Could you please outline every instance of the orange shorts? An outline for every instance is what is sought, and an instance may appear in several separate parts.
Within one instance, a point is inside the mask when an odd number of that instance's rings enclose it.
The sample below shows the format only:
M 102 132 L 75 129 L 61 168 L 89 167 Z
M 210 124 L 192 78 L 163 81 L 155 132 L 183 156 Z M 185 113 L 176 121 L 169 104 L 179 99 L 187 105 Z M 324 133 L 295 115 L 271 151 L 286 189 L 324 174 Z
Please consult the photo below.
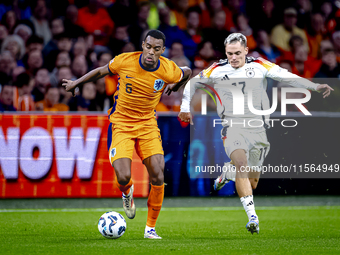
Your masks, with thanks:
M 160 154 L 165 155 L 162 146 L 162 142 L 159 128 L 156 126 L 141 126 L 129 127 L 110 123 L 108 131 L 108 137 L 107 141 L 109 157 L 111 165 L 116 160 L 122 158 L 129 158 L 132 160 L 134 147 L 138 155 L 142 161 L 147 158 L 153 155 Z

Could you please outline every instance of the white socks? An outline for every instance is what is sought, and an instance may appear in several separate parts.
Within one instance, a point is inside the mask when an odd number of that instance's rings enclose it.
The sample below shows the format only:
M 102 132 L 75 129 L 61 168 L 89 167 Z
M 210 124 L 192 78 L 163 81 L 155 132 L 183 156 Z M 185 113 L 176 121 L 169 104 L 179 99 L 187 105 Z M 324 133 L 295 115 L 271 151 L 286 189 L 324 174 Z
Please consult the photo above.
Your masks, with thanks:
M 156 229 L 154 227 L 150 227 L 146 226 L 145 229 L 145 233 L 151 230 L 152 229 Z
M 241 197 L 240 199 L 247 214 L 249 221 L 253 215 L 256 216 L 255 208 L 253 199 L 253 195 L 247 195 L 249 196 Z

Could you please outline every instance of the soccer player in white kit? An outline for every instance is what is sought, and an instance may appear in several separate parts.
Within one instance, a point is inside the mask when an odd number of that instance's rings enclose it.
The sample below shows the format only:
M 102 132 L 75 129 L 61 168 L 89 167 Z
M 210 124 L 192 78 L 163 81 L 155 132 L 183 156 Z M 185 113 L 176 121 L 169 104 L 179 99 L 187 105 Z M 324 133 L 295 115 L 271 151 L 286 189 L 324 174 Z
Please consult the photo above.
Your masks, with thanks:
M 333 89 L 325 84 L 316 84 L 289 72 L 274 64 L 261 58 L 245 57 L 248 53 L 247 42 L 246 37 L 240 33 L 233 33 L 226 38 L 225 45 L 227 59 L 214 64 L 189 81 L 185 88 L 182 101 L 181 110 L 178 117 L 183 121 L 192 123 L 192 117 L 190 111 L 190 102 L 197 88 L 201 88 L 206 85 L 213 86 L 221 99 L 223 105 L 217 105 L 217 111 L 222 121 L 222 129 L 221 133 L 226 153 L 232 161 L 225 164 L 228 171 L 222 173 L 214 182 L 214 189 L 219 190 L 230 180 L 235 181 L 235 185 L 242 204 L 247 214 L 249 221 L 246 226 L 247 230 L 252 233 L 259 233 L 259 220 L 256 213 L 253 198 L 253 190 L 257 187 L 263 162 L 270 149 L 270 145 L 267 139 L 266 128 L 270 127 L 269 116 L 256 115 L 251 112 L 247 103 L 242 104 L 245 113 L 239 115 L 233 114 L 233 100 L 238 100 L 242 98 L 233 98 L 232 91 L 239 91 L 239 96 L 243 97 L 241 101 L 248 102 L 248 96 L 252 98 L 252 105 L 256 110 L 269 109 L 269 100 L 266 92 L 267 86 L 266 77 L 283 82 L 292 86 L 320 92 L 322 91 L 324 98 L 328 96 Z M 263 123 L 262 127 L 255 123 L 256 121 Z M 232 165 L 236 167 L 236 171 L 232 169 Z

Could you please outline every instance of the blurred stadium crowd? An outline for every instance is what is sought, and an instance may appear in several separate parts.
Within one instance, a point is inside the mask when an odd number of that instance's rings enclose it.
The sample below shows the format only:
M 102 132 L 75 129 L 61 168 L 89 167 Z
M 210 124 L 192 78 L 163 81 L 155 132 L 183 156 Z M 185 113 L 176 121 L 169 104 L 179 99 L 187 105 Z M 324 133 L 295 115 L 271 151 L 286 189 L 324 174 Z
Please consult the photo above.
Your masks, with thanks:
M 240 32 L 246 35 L 251 56 L 262 57 L 283 67 L 296 74 L 306 78 L 340 78 L 340 1 L 296 0 L 281 1 L 275 0 L 154 0 L 147 1 L 118 0 L 2 0 L 0 6 L 0 82 L 1 86 L 0 101 L 0 111 L 107 111 L 112 104 L 112 96 L 117 87 L 117 76 L 108 76 L 93 83 L 87 83 L 80 90 L 79 96 L 73 97 L 61 87 L 61 79 L 77 79 L 96 67 L 105 65 L 115 56 L 121 53 L 141 50 L 141 43 L 148 29 L 160 29 L 167 37 L 165 56 L 171 59 L 180 66 L 190 66 L 194 76 L 218 59 L 226 57 L 224 51 L 224 40 L 231 32 Z M 182 93 L 174 93 L 169 97 L 164 95 L 156 111 L 179 111 Z M 193 110 L 200 110 L 199 100 L 193 100 Z M 272 87 L 281 85 L 273 82 Z

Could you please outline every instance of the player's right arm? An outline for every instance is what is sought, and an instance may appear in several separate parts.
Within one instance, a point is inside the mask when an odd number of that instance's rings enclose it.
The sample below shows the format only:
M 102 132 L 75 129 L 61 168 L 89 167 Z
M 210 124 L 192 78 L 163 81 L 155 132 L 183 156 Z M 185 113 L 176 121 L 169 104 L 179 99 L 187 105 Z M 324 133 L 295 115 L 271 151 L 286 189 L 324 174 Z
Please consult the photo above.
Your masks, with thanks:
M 188 122 L 192 125 L 193 125 L 192 116 L 190 112 L 190 103 L 193 96 L 195 92 L 198 88 L 202 88 L 206 85 L 203 84 L 211 84 L 213 83 L 211 78 L 210 77 L 211 71 L 207 74 L 206 70 L 209 70 L 209 68 L 207 69 L 200 72 L 200 73 L 190 80 L 188 82 L 185 87 L 183 94 L 181 108 L 181 110 L 178 116 L 180 120 L 184 122 Z
M 266 70 L 267 68 L 266 77 L 268 77 L 278 81 L 283 82 L 294 87 L 304 88 L 309 90 L 316 91 L 321 93 L 322 91 L 324 98 L 329 96 L 332 90 L 333 91 L 334 91 L 329 85 L 325 84 L 317 84 L 312 82 L 307 79 L 301 77 L 290 72 L 285 69 L 282 69 L 281 67 L 261 58 L 257 58 L 257 62 L 264 66 L 265 66 Z
M 195 87 L 196 83 L 193 84 L 195 85 L 190 85 L 192 84 L 192 80 L 195 79 L 199 78 L 197 74 L 193 79 L 189 80 L 186 85 L 183 94 L 181 108 L 180 112 L 178 116 L 181 121 L 186 122 L 190 122 L 191 125 L 193 125 L 192 116 L 190 112 L 190 102 L 197 88 Z
M 71 92 L 74 97 L 75 95 L 75 88 L 86 83 L 95 81 L 99 79 L 104 77 L 109 74 L 109 70 L 107 65 L 101 67 L 99 67 L 85 74 L 85 75 L 74 81 L 69 80 L 65 79 L 62 80 L 62 86 L 64 86 L 67 92 Z

